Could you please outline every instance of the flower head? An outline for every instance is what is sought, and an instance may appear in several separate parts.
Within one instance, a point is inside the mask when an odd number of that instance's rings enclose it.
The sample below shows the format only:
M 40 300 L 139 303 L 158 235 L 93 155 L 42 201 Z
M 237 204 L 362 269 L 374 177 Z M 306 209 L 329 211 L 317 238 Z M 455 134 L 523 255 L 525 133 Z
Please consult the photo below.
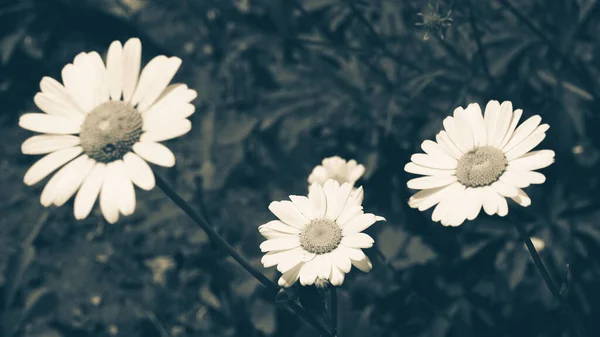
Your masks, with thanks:
M 168 86 L 182 62 L 176 57 L 158 56 L 151 60 L 140 73 L 141 55 L 141 44 L 139 39 L 134 38 L 127 41 L 123 47 L 119 41 L 114 41 L 109 48 L 105 64 L 97 52 L 81 53 L 76 56 L 72 64 L 67 64 L 61 72 L 64 85 L 49 77 L 44 77 L 40 84 L 41 91 L 35 95 L 34 102 L 44 113 L 27 113 L 21 116 L 19 124 L 22 128 L 41 133 L 26 140 L 22 145 L 22 153 L 31 155 L 46 154 L 25 173 L 24 182 L 28 185 L 36 184 L 57 169 L 62 167 L 47 183 L 41 195 L 41 204 L 47 207 L 51 205 L 62 206 L 76 193 L 74 211 L 76 219 L 83 219 L 89 215 L 98 196 L 103 214 L 108 222 L 115 223 L 121 214 L 130 216 L 135 210 L 135 195 L 134 184 L 145 190 L 151 190 L 155 185 L 154 175 L 146 161 L 169 168 L 175 164 L 175 158 L 172 152 L 159 142 L 181 136 L 191 130 L 191 123 L 187 118 L 195 112 L 195 106 L 189 103 L 196 97 L 196 92 L 182 83 Z
M 453 20 L 450 16 L 451 14 L 451 9 L 447 14 L 442 16 L 439 11 L 439 1 L 435 7 L 430 3 L 427 10 L 423 13 L 418 13 L 417 15 L 421 16 L 423 21 L 414 25 L 421 26 L 425 29 L 425 33 L 423 36 L 423 40 L 428 40 L 431 34 L 439 34 L 442 39 L 444 38 L 443 32 L 445 28 L 452 24 Z
M 322 160 L 322 164 L 315 167 L 309 176 L 308 179 L 309 184 L 316 182 L 322 185 L 329 179 L 333 179 L 337 181 L 341 184 L 348 182 L 353 186 L 358 179 L 364 174 L 365 168 L 362 164 L 358 164 L 355 159 L 347 161 L 338 156 L 333 156 Z
M 259 231 L 267 240 L 260 245 L 261 251 L 267 254 L 261 259 L 265 268 L 277 265 L 277 269 L 283 274 L 278 282 L 280 286 L 291 287 L 299 278 L 301 285 L 317 285 L 322 286 L 328 282 L 335 286 L 342 285 L 346 273 L 350 271 L 352 265 L 365 272 L 370 271 L 372 264 L 361 248 L 370 248 L 375 241 L 368 235 L 361 232 L 376 222 L 385 219 L 363 211 L 361 203 L 352 192 L 352 185 L 348 183 L 340 184 L 336 180 L 328 179 L 323 186 L 315 182 L 310 186 L 308 197 L 291 195 L 289 201 L 272 202 L 269 208 L 279 219 L 260 226 Z
M 540 125 L 541 117 L 537 115 L 530 118 L 517 127 L 523 111 L 519 109 L 513 111 L 512 102 L 506 101 L 501 104 L 497 101 L 491 101 L 486 105 L 484 117 L 478 104 L 471 104 L 465 109 L 460 107 L 454 110 L 454 117 L 447 117 L 443 123 L 445 129 L 436 135 L 436 142 L 428 140 L 424 141 L 421 146 L 425 154 L 415 154 L 404 168 L 407 172 L 425 176 L 408 181 L 407 186 L 412 189 L 421 190 L 410 198 L 409 205 L 422 211 L 437 205 L 431 218 L 447 226 L 458 226 L 467 219 L 472 220 L 476 218 L 482 209 L 489 215 L 497 214 L 504 217 L 508 212 L 507 196 L 523 207 L 530 206 L 531 200 L 522 189 L 532 184 L 542 184 L 545 180 L 545 175 L 534 171 L 548 166 L 554 162 L 554 150 L 540 150 L 529 152 L 545 139 L 545 133 L 550 127 L 546 124 Z

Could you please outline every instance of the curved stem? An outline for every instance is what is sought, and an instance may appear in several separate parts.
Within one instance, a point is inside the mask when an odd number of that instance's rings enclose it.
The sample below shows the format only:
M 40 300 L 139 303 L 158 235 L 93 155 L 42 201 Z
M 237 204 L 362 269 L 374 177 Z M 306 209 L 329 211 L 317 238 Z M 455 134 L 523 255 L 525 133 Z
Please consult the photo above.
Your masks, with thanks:
M 548 272 L 535 247 L 525 229 L 521 223 L 512 219 L 511 220 L 525 244 L 531 256 L 538 271 L 541 275 L 548 288 L 552 294 L 559 302 L 562 305 L 573 324 L 578 335 L 582 337 L 587 337 L 587 333 L 581 321 L 570 304 L 565 297 L 561 295 L 559 289 L 554 282 Z
M 195 210 L 159 175 L 155 174 L 156 181 L 156 185 L 180 208 L 198 225 L 204 230 L 209 237 L 213 241 L 228 252 L 230 256 L 255 278 L 265 286 L 273 295 L 279 291 L 279 287 L 258 270 L 222 237 L 218 233 L 208 222 L 203 215 Z M 333 337 L 331 333 L 303 308 L 294 301 L 288 301 L 284 304 L 296 313 L 300 318 L 320 332 L 322 336 Z

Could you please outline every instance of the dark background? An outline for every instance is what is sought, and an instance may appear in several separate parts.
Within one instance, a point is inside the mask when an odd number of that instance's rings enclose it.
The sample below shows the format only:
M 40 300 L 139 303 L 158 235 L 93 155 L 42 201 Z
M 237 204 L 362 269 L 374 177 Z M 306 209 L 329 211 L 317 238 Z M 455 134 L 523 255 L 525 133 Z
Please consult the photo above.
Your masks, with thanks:
M 60 71 L 78 52 L 95 50 L 104 55 L 111 41 L 141 37 L 144 61 L 161 54 L 181 56 L 183 64 L 175 79 L 199 91 L 190 134 L 166 143 L 176 154 L 177 164 L 173 169 L 154 168 L 174 185 L 180 194 L 206 215 L 221 233 L 274 281 L 278 276 L 274 268 L 261 268 L 258 226 L 274 218 L 266 208 L 271 201 L 306 192 L 306 176 L 325 156 L 338 155 L 364 163 L 365 209 L 389 219 L 368 229 L 390 264 L 377 257 L 374 249 L 365 250 L 375 264 L 369 275 L 353 269 L 340 290 L 340 337 L 575 336 L 568 321 L 540 277 L 509 219 L 482 215 L 458 228 L 446 228 L 430 220 L 430 213 L 409 209 L 404 165 L 424 140 L 433 138 L 454 108 L 476 101 L 484 107 L 489 99 L 509 100 L 527 116 L 538 114 L 552 127 L 541 147 L 556 150 L 556 163 L 543 171 L 547 183 L 526 189 L 534 202 L 526 209 L 511 203 L 510 215 L 546 244 L 542 257 L 592 337 L 600 335 L 600 226 L 599 213 L 600 80 L 600 9 L 594 0 L 481 0 L 439 2 L 439 16 L 453 18 L 442 30 L 415 25 L 425 19 L 432 23 L 437 2 L 388 0 L 45 0 L 0 0 L 0 263 L 3 298 L 14 292 L 14 302 L 2 310 L 4 336 L 70 337 L 105 336 L 286 336 L 318 336 L 284 309 L 277 309 L 263 288 L 221 250 L 157 188 L 150 192 L 138 190 L 136 214 L 112 226 L 105 223 L 98 208 L 84 221 L 74 221 L 72 202 L 61 208 L 44 209 L 38 201 L 43 182 L 31 188 L 22 183 L 23 174 L 38 157 L 21 155 L 20 144 L 33 134 L 16 126 L 20 113 L 37 110 L 32 101 L 42 76 L 60 77 Z

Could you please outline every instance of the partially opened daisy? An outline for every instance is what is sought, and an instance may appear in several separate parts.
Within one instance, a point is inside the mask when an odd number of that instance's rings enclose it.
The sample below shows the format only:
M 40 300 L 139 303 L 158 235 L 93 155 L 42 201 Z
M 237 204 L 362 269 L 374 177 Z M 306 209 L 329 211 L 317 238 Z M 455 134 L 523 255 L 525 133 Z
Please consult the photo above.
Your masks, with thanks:
M 151 190 L 155 185 L 154 175 L 146 161 L 169 168 L 175 164 L 175 158 L 172 152 L 159 142 L 183 135 L 191 129 L 191 122 L 186 118 L 194 113 L 195 107 L 190 103 L 196 96 L 196 92 L 182 83 L 168 86 L 182 62 L 176 57 L 158 56 L 151 60 L 140 73 L 141 55 L 141 44 L 139 39 L 134 38 L 127 41 L 123 47 L 119 41 L 113 42 L 108 49 L 106 65 L 97 52 L 81 53 L 76 56 L 72 64 L 67 64 L 61 72 L 64 85 L 49 77 L 44 77 L 40 84 L 41 91 L 35 95 L 34 102 L 44 113 L 27 113 L 21 116 L 19 123 L 22 128 L 41 133 L 26 140 L 22 145 L 23 154 L 47 154 L 33 165 L 25 174 L 24 181 L 27 185 L 36 184 L 57 169 L 62 167 L 47 183 L 41 195 L 41 202 L 45 207 L 52 205 L 61 206 L 75 194 L 74 214 L 78 220 L 88 217 L 98 196 L 101 210 L 108 223 L 116 223 L 120 214 L 129 215 L 134 212 L 136 202 L 134 184 L 145 190 Z
M 341 184 L 347 182 L 352 185 L 365 173 L 365 168 L 362 164 L 358 164 L 356 160 L 351 160 L 347 161 L 338 156 L 333 156 L 322 160 L 322 164 L 315 167 L 309 176 L 308 179 L 309 184 L 316 182 L 322 185 L 329 179 L 333 179 L 337 181 Z
M 261 259 L 265 268 L 277 265 L 277 269 L 283 274 L 280 278 L 278 284 L 283 287 L 290 287 L 299 279 L 302 285 L 322 284 L 327 281 L 336 286 L 342 285 L 346 273 L 350 271 L 352 265 L 365 272 L 371 271 L 372 265 L 368 257 L 363 253 L 362 248 L 372 247 L 374 240 L 368 235 L 362 232 L 376 222 L 386 219 L 369 213 L 364 213 L 361 204 L 351 193 L 352 187 L 350 183 L 339 184 L 336 180 L 330 179 L 322 186 L 316 182 L 310 186 L 308 197 L 291 195 L 289 201 L 272 202 L 268 208 L 279 218 L 259 227 L 259 231 L 267 240 L 260 245 L 261 251 L 268 253 Z
M 425 154 L 415 154 L 404 168 L 408 172 L 425 176 L 410 180 L 407 184 L 410 189 L 421 190 L 410 198 L 409 203 L 411 207 L 424 211 L 436 205 L 431 218 L 447 226 L 458 226 L 467 219 L 474 220 L 483 208 L 488 215 L 497 214 L 504 217 L 508 212 L 507 196 L 523 207 L 531 205 L 531 200 L 522 189 L 532 184 L 542 184 L 545 180 L 545 175 L 534 171 L 548 166 L 554 162 L 554 151 L 548 150 L 530 151 L 542 142 L 549 127 L 547 124 L 540 125 L 541 117 L 537 115 L 531 117 L 517 127 L 522 114 L 522 109 L 513 110 L 512 102 L 491 101 L 486 105 L 484 117 L 478 104 L 471 104 L 465 109 L 460 107 L 454 110 L 454 117 L 448 117 L 443 121 L 444 129 L 436 137 L 436 142 L 428 140 L 424 141 L 421 146 Z

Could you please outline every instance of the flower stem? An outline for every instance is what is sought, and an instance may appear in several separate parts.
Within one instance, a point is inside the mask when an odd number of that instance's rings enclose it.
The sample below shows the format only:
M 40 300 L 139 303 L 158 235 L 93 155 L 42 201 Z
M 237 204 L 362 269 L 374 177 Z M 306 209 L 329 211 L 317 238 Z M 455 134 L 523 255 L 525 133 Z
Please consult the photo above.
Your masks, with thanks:
M 511 219 L 513 224 L 514 225 L 526 246 L 531 256 L 538 271 L 541 275 L 545 283 L 552 294 L 559 302 L 562 305 L 573 324 L 578 335 L 582 337 L 587 337 L 587 333 L 581 321 L 570 304 L 564 296 L 562 296 L 558 288 L 550 276 L 545 266 L 524 227 L 519 221 L 515 221 L 515 219 Z
M 337 325 L 338 313 L 338 309 L 337 290 L 335 286 L 332 286 L 329 288 L 330 292 L 330 308 L 331 322 L 332 336 L 337 337 Z
M 273 295 L 279 291 L 279 287 L 253 266 L 233 247 L 222 237 L 218 233 L 208 222 L 203 215 L 192 208 L 190 204 L 185 201 L 163 178 L 155 173 L 156 184 L 168 197 L 205 231 L 209 238 L 227 251 L 231 257 L 255 278 L 265 286 Z M 331 333 L 303 308 L 294 301 L 288 301 L 284 304 L 296 313 L 300 318 L 320 332 L 322 336 L 329 337 L 334 337 Z

